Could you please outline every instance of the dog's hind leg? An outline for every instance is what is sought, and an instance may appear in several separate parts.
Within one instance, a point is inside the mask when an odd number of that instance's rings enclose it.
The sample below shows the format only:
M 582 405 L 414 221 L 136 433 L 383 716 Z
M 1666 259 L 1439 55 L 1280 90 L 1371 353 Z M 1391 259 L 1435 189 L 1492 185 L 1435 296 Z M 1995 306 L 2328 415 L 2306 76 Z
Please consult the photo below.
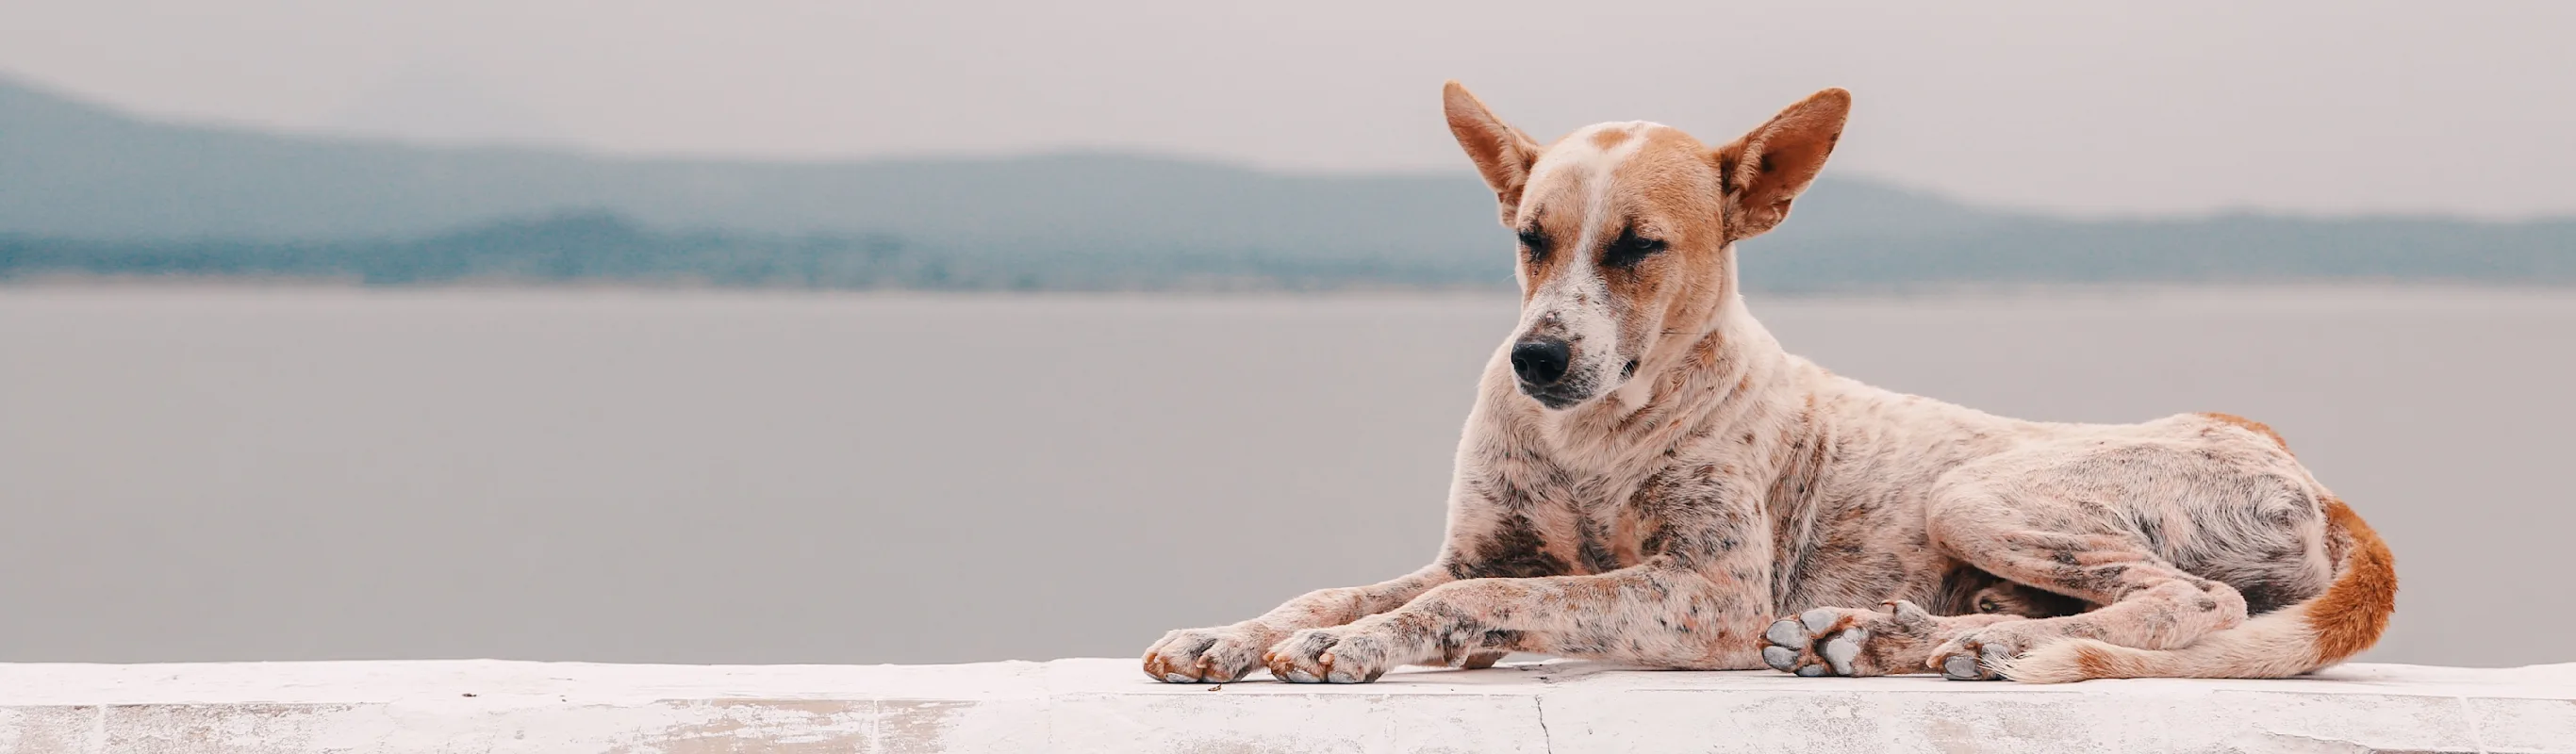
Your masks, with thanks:
M 1952 635 L 1931 651 L 1930 662 L 1950 679 L 1981 680 L 2003 677 L 2012 660 L 2046 643 L 2066 638 L 2087 638 L 2140 649 L 2163 649 L 2186 645 L 2210 633 L 2242 624 L 2248 616 L 2245 598 L 2232 586 L 2188 573 L 2163 558 L 2138 534 L 2085 526 L 2086 516 L 2063 514 L 2084 509 L 2061 500 L 2033 498 L 2038 492 L 2018 485 L 2009 496 L 1980 485 L 1966 484 L 1948 488 L 1933 504 L 1930 529 L 1936 545 L 1990 574 L 2102 606 L 2078 615 L 2001 622 Z

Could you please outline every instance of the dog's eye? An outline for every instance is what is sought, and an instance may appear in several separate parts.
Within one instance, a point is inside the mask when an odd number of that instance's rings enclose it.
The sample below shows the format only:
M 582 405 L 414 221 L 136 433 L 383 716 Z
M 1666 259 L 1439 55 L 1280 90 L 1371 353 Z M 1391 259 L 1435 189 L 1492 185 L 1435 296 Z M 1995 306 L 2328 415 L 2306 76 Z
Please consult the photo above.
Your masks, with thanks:
M 1603 261 L 1605 266 L 1619 268 L 1632 266 L 1647 257 L 1664 250 L 1667 244 L 1662 240 L 1638 236 L 1632 228 L 1623 231 L 1621 235 L 1608 246 Z
M 1531 260 L 1543 259 L 1547 250 L 1548 239 L 1536 226 L 1518 230 L 1518 240 Z

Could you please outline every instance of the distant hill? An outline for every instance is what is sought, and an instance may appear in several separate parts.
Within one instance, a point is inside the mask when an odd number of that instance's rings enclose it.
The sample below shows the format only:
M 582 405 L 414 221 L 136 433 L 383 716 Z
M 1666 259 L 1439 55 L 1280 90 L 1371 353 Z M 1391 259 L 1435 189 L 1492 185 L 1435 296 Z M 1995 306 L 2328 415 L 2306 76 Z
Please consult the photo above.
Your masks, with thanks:
M 0 277 L 54 273 L 318 275 L 375 281 L 673 279 L 727 284 L 950 288 L 1069 288 L 1435 286 L 1508 286 L 1510 236 L 1494 224 L 1490 196 L 1463 166 L 1450 175 L 1302 176 L 1147 156 L 1093 153 L 990 159 L 931 159 L 806 163 L 615 158 L 532 149 L 442 148 L 148 121 L 0 79 Z M 2576 220 L 2505 224 L 2432 219 L 2298 219 L 2256 216 L 2091 223 L 1974 208 L 1918 192 L 1829 177 L 1813 190 L 1781 232 L 1745 244 L 1747 284 L 1766 288 L 1825 289 L 1965 282 L 2342 279 L 2346 278 L 2576 282 Z

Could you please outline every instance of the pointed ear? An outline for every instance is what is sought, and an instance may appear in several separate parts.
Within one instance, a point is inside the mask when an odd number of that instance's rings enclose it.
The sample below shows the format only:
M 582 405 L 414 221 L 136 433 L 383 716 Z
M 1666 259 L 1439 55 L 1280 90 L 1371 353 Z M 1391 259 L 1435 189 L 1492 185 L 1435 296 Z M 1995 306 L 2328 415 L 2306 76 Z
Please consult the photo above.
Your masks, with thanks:
M 1849 112 L 1850 96 L 1846 90 L 1831 87 L 1785 109 L 1761 127 L 1710 154 L 1723 183 L 1726 232 L 1729 242 L 1758 235 L 1775 227 L 1788 215 L 1792 202 L 1819 173 L 1838 140 Z
M 1510 228 L 1532 167 L 1542 148 L 1520 131 L 1502 122 L 1479 100 L 1454 79 L 1444 85 L 1444 108 L 1450 129 L 1499 201 L 1501 222 Z

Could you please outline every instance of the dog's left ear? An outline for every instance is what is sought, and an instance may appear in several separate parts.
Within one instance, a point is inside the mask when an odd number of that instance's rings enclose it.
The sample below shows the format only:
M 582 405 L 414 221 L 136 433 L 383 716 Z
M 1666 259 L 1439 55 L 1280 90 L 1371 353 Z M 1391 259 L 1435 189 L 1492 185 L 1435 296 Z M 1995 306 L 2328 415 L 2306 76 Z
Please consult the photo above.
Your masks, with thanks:
M 1758 235 L 1775 227 L 1788 215 L 1791 204 L 1819 173 L 1843 131 L 1850 105 L 1850 94 L 1844 89 L 1829 87 L 1785 109 L 1761 127 L 1710 153 L 1722 180 L 1725 233 L 1730 242 Z

